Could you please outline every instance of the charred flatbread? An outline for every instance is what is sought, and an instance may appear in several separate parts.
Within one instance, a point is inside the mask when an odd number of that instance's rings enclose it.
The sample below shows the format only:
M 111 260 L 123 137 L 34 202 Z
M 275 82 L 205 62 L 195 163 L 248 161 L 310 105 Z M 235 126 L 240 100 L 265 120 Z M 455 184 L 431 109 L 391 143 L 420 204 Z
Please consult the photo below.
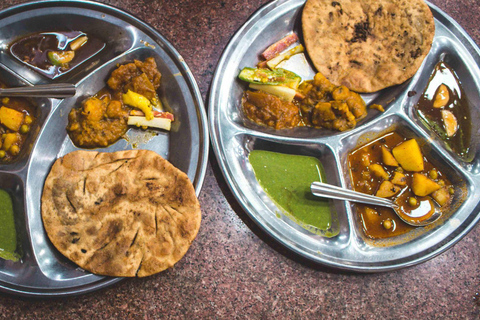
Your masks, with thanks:
M 76 151 L 66 155 L 55 162 L 45 182 L 42 198 L 42 217 L 45 229 L 52 243 L 61 253 L 81 267 L 96 274 L 111 276 L 130 277 L 142 277 L 157 273 L 171 267 L 184 256 L 198 232 L 201 219 L 200 206 L 193 186 L 186 174 L 154 152 L 146 150 L 131 150 L 111 153 L 104 153 L 88 151 Z
M 413 76 L 430 50 L 435 31 L 434 20 L 428 5 L 422 0 L 340 0 L 336 1 L 326 0 L 307 0 L 302 15 L 303 36 L 308 54 L 318 71 L 325 75 L 334 85 L 344 85 L 350 89 L 359 92 L 373 92 L 394 85 L 402 83 Z

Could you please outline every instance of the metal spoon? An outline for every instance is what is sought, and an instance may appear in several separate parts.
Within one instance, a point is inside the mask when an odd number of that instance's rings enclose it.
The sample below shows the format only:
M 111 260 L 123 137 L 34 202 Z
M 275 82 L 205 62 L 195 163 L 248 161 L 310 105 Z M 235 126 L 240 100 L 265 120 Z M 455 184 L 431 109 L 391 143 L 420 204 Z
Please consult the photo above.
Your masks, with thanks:
M 399 218 L 406 223 L 413 226 L 425 226 L 434 222 L 440 218 L 442 214 L 440 211 L 435 210 L 431 217 L 423 221 L 412 221 L 404 219 L 397 211 L 399 206 L 391 200 L 370 195 L 320 182 L 313 182 L 311 185 L 311 191 L 313 195 L 323 197 L 362 203 L 387 207 L 393 209 Z
M 0 97 L 4 96 L 15 97 L 33 97 L 56 98 L 64 98 L 74 96 L 76 93 L 76 88 L 74 84 L 66 83 L 56 83 L 52 84 L 19 87 L 7 88 L 0 88 Z

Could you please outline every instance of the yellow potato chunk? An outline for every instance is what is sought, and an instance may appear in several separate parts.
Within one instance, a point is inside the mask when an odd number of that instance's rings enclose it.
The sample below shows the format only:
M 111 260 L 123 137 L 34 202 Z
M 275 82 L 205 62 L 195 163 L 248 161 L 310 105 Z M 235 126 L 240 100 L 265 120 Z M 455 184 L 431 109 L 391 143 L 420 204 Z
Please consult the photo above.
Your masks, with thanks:
M 398 166 L 398 162 L 397 161 L 392 154 L 386 147 L 382 146 L 382 156 L 384 165 L 393 166 L 397 167 Z
M 126 94 L 123 94 L 123 102 L 128 105 L 139 109 L 144 113 L 147 120 L 152 120 L 154 117 L 150 102 L 146 97 L 130 90 L 128 90 Z
M 412 189 L 413 193 L 418 196 L 426 196 L 440 189 L 441 187 L 440 185 L 426 176 L 422 174 L 416 173 L 413 174 Z
M 393 177 L 391 181 L 394 184 L 400 186 L 406 186 L 407 182 L 405 175 L 399 172 L 395 172 Z
M 447 188 L 445 187 L 436 191 L 431 194 L 432 198 L 441 206 L 444 206 L 449 201 L 451 196 Z
M 105 111 L 106 107 L 103 101 L 97 98 L 93 97 L 91 97 L 85 101 L 83 105 L 83 109 L 82 113 L 86 116 L 88 120 L 93 121 L 100 121 L 104 116 Z
M 418 172 L 424 170 L 424 166 L 423 157 L 419 146 L 415 139 L 410 140 L 406 141 L 395 147 L 392 151 L 393 155 L 402 168 L 408 171 Z
M 393 196 L 398 193 L 401 189 L 389 181 L 383 181 L 379 187 L 379 188 L 376 193 L 377 198 L 378 197 L 387 198 Z
M 376 224 L 380 223 L 382 218 L 378 213 L 377 211 L 372 208 L 366 206 L 362 215 L 362 219 L 364 220 L 364 223 L 372 225 L 372 224 Z
M 11 147 L 13 145 L 19 140 L 19 134 L 17 133 L 8 133 L 4 135 L 4 139 L 2 149 L 8 151 Z
M 15 132 L 18 132 L 20 127 L 23 123 L 25 116 L 25 114 L 16 110 L 2 106 L 0 109 L 0 123 L 2 124 L 9 129 Z
M 372 164 L 369 166 L 369 170 L 376 176 L 385 180 L 387 180 L 389 179 L 389 175 L 384 169 L 381 165 L 377 164 Z

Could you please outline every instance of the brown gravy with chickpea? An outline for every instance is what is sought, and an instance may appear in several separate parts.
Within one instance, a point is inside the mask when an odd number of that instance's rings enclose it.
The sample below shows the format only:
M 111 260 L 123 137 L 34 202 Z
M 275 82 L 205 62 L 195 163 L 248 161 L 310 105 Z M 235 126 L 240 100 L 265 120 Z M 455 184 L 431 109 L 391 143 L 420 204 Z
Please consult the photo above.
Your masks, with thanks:
M 379 164 L 388 175 L 388 179 L 395 182 L 393 178 L 397 172 L 403 174 L 404 178 L 397 187 L 401 189 L 394 195 L 389 198 L 395 201 L 400 207 L 400 212 L 410 217 L 428 215 L 434 204 L 434 199 L 429 195 L 420 197 L 414 194 L 412 190 L 413 177 L 415 173 L 405 170 L 400 166 L 389 166 L 384 164 L 382 153 L 382 146 L 391 151 L 395 147 L 408 140 L 396 132 L 391 132 L 349 153 L 348 160 L 353 190 L 369 194 L 376 195 L 385 178 L 378 177 L 371 169 L 371 164 Z M 356 211 L 364 232 L 367 238 L 378 239 L 396 236 L 409 232 L 414 228 L 401 220 L 392 209 L 378 206 L 356 205 Z M 424 175 L 440 185 L 451 194 L 453 189 L 451 183 L 427 158 L 423 157 L 424 169 L 416 173 Z M 452 197 L 448 196 L 449 200 L 444 206 L 450 203 Z
M 35 107 L 28 99 L 13 97 L 0 98 L 0 163 L 12 162 L 19 154 L 24 147 L 25 142 L 28 137 L 35 120 L 34 116 L 35 112 Z M 7 86 L 0 82 L 0 88 L 4 88 Z

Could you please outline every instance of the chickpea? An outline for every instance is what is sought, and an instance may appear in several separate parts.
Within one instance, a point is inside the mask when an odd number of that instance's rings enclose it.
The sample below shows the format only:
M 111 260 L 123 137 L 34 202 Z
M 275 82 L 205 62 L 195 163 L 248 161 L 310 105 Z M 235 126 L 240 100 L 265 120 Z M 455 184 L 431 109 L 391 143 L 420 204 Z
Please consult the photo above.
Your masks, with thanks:
M 438 172 L 434 169 L 433 169 L 429 171 L 429 177 L 434 180 L 438 178 Z
M 29 126 L 24 124 L 25 125 L 21 125 L 20 129 L 20 133 L 25 134 L 29 132 L 30 128 Z
M 20 151 L 20 149 L 18 145 L 12 145 L 9 150 L 10 154 L 14 156 L 18 155 Z
M 409 205 L 413 207 L 417 206 L 417 199 L 414 197 L 409 197 L 408 201 Z
M 370 164 L 371 163 L 369 154 L 365 153 L 363 153 L 361 158 L 362 164 L 363 166 L 368 167 Z
M 32 123 L 33 122 L 33 118 L 29 115 L 27 115 L 26 117 L 25 115 L 24 124 L 28 125 Z
M 3 105 L 4 104 L 7 104 L 9 102 L 9 98 L 8 97 L 4 97 L 2 100 Z
M 362 178 L 366 180 L 371 178 L 371 176 L 370 172 L 366 171 L 362 171 Z
M 4 150 L 0 150 L 0 159 L 4 158 L 6 156 L 6 152 Z
M 453 187 L 449 187 L 448 190 L 449 194 L 453 195 L 455 193 L 455 189 Z
M 443 186 L 441 187 L 445 186 L 445 181 L 443 180 L 439 180 L 437 183 L 441 186 Z
M 400 173 L 404 173 L 402 172 L 404 171 L 402 167 L 398 166 L 400 167 L 395 168 L 395 171 Z
M 385 229 L 388 230 L 392 228 L 392 221 L 389 219 L 385 220 L 384 220 L 382 224 Z

